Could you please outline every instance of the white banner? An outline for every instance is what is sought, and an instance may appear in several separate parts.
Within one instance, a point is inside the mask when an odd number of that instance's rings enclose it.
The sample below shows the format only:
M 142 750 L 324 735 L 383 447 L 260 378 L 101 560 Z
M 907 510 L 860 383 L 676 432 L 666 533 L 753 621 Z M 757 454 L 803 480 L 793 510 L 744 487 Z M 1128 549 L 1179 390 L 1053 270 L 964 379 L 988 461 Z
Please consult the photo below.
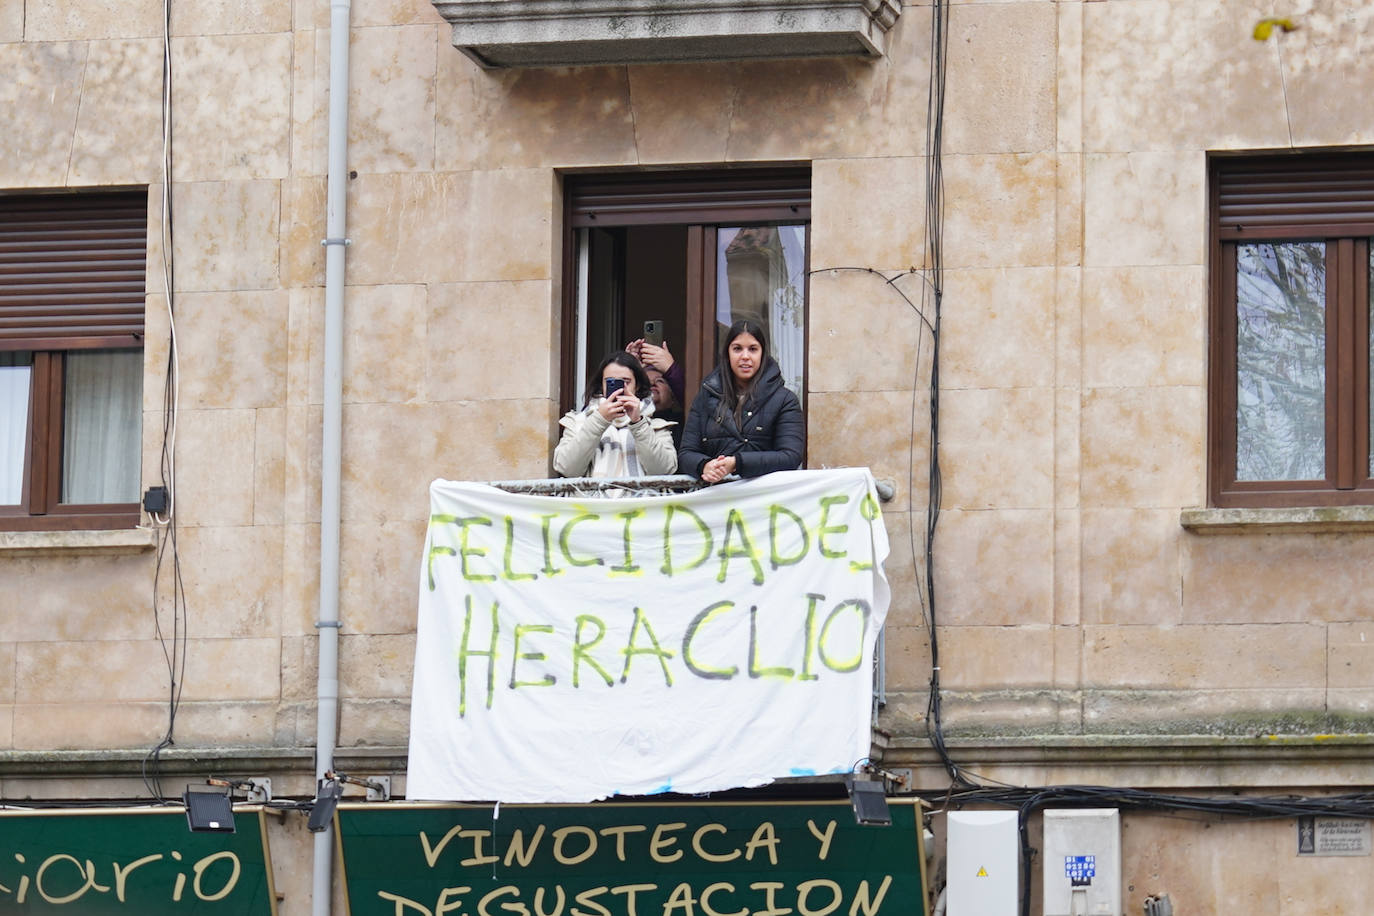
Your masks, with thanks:
M 763 784 L 780 777 L 848 772 L 869 753 L 873 652 L 890 598 L 882 567 L 889 545 L 868 469 L 784 472 L 683 494 L 613 499 L 516 495 L 483 484 L 437 481 L 431 487 L 432 511 L 421 574 L 407 791 L 409 799 L 527 802 L 584 802 L 619 794 L 696 793 Z

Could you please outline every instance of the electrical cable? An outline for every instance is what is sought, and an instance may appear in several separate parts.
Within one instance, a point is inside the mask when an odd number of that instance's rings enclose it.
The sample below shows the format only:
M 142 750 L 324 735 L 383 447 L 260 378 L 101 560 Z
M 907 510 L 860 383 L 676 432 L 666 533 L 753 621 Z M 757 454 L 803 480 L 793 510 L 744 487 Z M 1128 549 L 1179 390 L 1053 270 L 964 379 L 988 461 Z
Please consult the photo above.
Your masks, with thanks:
M 930 371 L 930 458 L 925 555 L 925 598 L 931 655 L 930 693 L 926 719 L 928 736 L 952 781 L 948 789 L 939 793 L 905 793 L 943 801 L 946 808 L 977 804 L 1016 807 L 1021 850 L 1020 913 L 1030 916 L 1032 865 L 1036 851 L 1029 842 L 1028 823 L 1032 813 L 1053 804 L 1069 807 L 1108 807 L 1148 814 L 1267 819 L 1307 816 L 1333 816 L 1374 820 L 1374 791 L 1319 797 L 1294 796 L 1204 797 L 1100 786 L 1068 785 L 1032 788 L 1011 786 L 979 775 L 982 786 L 969 780 L 970 773 L 954 763 L 944 743 L 933 556 L 941 499 L 942 481 L 939 462 L 939 337 L 943 288 L 943 225 L 945 204 L 942 161 L 943 132 L 949 26 L 949 0 L 932 0 L 930 71 L 927 125 L 925 213 L 929 257 L 919 312 L 924 320 L 929 313 L 933 347 Z M 933 309 L 926 306 L 927 295 L 933 300 Z
M 0 799 L 0 811 L 23 811 L 30 812 L 52 810 L 95 809 L 114 808 L 153 809 L 162 807 L 162 803 L 154 803 L 125 799 L 90 799 L 44 800 L 40 803 L 23 800 L 8 800 Z
M 88 798 L 33 801 L 29 800 L 7 800 L 0 797 L 0 811 L 15 811 L 36 812 L 53 810 L 62 811 L 89 809 L 146 809 L 153 810 L 182 805 L 181 799 L 146 801 L 126 799 L 94 799 Z M 232 800 L 238 804 L 246 804 L 271 810 L 310 812 L 314 798 L 275 798 L 265 802 L 253 802 L 240 799 Z
M 924 551 L 924 580 L 923 609 L 926 613 L 931 657 L 931 671 L 926 718 L 927 737 L 956 789 L 976 788 L 986 784 L 1006 785 L 969 771 L 954 762 L 945 743 L 935 584 L 934 550 L 942 501 L 942 476 L 939 453 L 940 403 L 940 337 L 944 284 L 943 233 L 945 202 L 943 167 L 943 135 L 948 59 L 950 0 L 933 0 L 931 11 L 930 69 L 927 118 L 925 208 L 928 265 L 920 312 L 931 314 L 932 350 L 930 370 L 928 493 Z
M 148 793 L 164 803 L 168 800 L 163 790 L 160 774 L 160 752 L 174 744 L 175 723 L 184 684 L 187 652 L 186 597 L 177 542 L 175 464 L 176 425 L 179 406 L 179 357 L 175 327 L 172 182 L 173 172 L 171 0 L 163 1 L 162 173 L 161 178 L 162 223 L 160 232 L 163 288 L 169 328 L 169 348 L 163 395 L 163 430 L 160 463 L 161 483 L 169 496 L 165 513 L 149 513 L 158 532 L 152 599 L 155 635 L 161 646 L 169 676 L 168 719 L 166 732 L 144 759 L 142 766 L 143 781 Z M 160 608 L 164 570 L 169 568 L 171 579 L 171 636 L 170 647 L 163 628 Z
M 932 282 L 918 269 L 913 267 L 906 270 L 898 271 L 890 276 L 881 271 L 871 267 L 849 266 L 832 266 L 809 269 L 806 273 L 808 277 L 819 273 L 828 272 L 851 271 L 868 273 L 879 277 L 901 297 L 921 321 L 924 326 L 934 332 L 934 326 L 924 313 L 921 307 L 908 296 L 896 285 L 898 281 L 910 276 L 917 276 L 927 284 Z M 918 350 L 921 343 L 918 339 Z
M 923 323 L 918 338 L 912 412 L 915 427 L 916 395 L 920 388 L 921 354 L 926 329 L 930 331 L 931 351 L 929 374 L 929 443 L 926 518 L 923 551 L 924 577 L 918 564 L 916 571 L 918 580 L 924 579 L 917 592 L 927 626 L 931 657 L 931 670 L 926 718 L 927 737 L 940 758 L 954 788 L 965 789 L 978 787 L 952 759 L 944 739 L 935 589 L 934 548 L 942 498 L 942 478 L 939 459 L 940 353 L 940 327 L 944 284 L 943 231 L 945 208 L 942 151 L 948 48 L 949 0 L 932 0 L 930 67 L 928 90 L 924 214 L 928 261 L 923 271 L 914 267 L 890 276 L 872 268 L 841 266 L 817 268 L 810 271 L 864 271 L 880 277 L 907 302 Z M 897 286 L 899 280 L 915 274 L 923 280 L 919 305 Z M 915 434 L 910 438 L 908 467 L 914 476 Z M 909 527 L 913 559 L 916 563 L 915 524 Z M 915 492 L 914 480 L 908 478 L 908 487 Z
M 997 805 L 1017 809 L 1020 850 L 1020 915 L 1029 916 L 1030 910 L 1034 858 L 1038 852 L 1030 843 L 1028 829 L 1029 819 L 1036 811 L 1052 805 L 1071 808 L 1106 807 L 1143 814 L 1170 816 L 1192 815 L 1211 818 L 1234 818 L 1252 820 L 1281 819 L 1306 816 L 1326 816 L 1374 820 L 1374 790 L 1327 796 L 1199 796 L 1154 792 L 1145 790 L 1087 785 L 1060 785 L 1044 787 L 977 788 L 936 793 L 907 793 L 915 796 L 943 802 L 943 810 L 971 805 Z
M 926 719 L 927 735 L 955 787 L 974 787 L 950 755 L 944 740 L 935 583 L 934 550 L 942 498 L 942 478 L 939 459 L 940 341 L 944 271 L 943 253 L 944 187 L 942 154 L 947 61 L 949 13 L 949 0 L 932 0 L 930 70 L 927 113 L 925 211 L 929 283 L 923 294 L 922 312 L 933 313 L 930 376 L 928 490 L 924 553 L 925 565 L 925 592 L 931 659 L 931 672 Z M 923 305 L 927 291 L 933 303 L 929 310 Z
M 921 384 L 921 356 L 926 331 L 930 330 L 933 342 L 936 329 L 924 312 L 926 290 L 932 283 L 916 266 L 890 274 L 871 267 L 851 266 L 830 266 L 810 269 L 807 273 L 808 278 L 816 273 L 851 271 L 869 274 L 881 278 L 886 286 L 896 293 L 917 316 L 920 322 L 915 350 L 916 354 L 912 387 L 912 403 L 909 413 L 912 423 L 912 433 L 908 437 L 908 469 L 915 468 L 915 437 L 917 397 Z M 921 304 L 917 304 L 898 285 L 899 280 L 916 275 L 924 284 Z M 912 553 L 913 572 L 919 581 L 920 571 L 916 559 L 919 553 L 915 539 L 915 525 L 908 524 L 909 547 Z M 879 710 L 885 701 L 879 691 L 875 690 L 872 714 L 872 724 L 877 727 Z M 924 619 L 928 619 L 926 604 L 923 594 L 918 587 L 917 593 Z M 907 483 L 909 492 L 915 490 L 909 473 Z

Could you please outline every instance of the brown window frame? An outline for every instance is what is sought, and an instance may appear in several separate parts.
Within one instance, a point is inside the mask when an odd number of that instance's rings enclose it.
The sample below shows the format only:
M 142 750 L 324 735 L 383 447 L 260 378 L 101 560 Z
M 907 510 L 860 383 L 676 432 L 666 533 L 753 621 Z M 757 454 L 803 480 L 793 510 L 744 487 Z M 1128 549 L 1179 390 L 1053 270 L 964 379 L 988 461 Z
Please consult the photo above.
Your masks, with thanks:
M 119 529 L 138 526 L 140 503 L 75 504 L 62 502 L 65 356 L 72 351 L 100 349 L 143 350 L 147 244 L 147 188 L 0 195 L 0 351 L 33 353 L 21 503 L 0 507 L 0 531 Z
M 581 228 L 668 225 L 687 227 L 688 273 L 685 279 L 688 314 L 685 344 L 677 356 L 682 360 L 688 399 L 715 365 L 715 252 L 718 226 L 811 222 L 811 167 L 796 165 L 737 169 L 687 169 L 614 174 L 594 173 L 564 175 L 564 220 L 560 410 L 573 409 L 577 360 L 575 332 L 577 256 L 576 232 Z M 808 305 L 805 338 L 809 354 L 809 281 L 806 292 Z
M 1210 219 L 1209 421 L 1208 484 L 1210 505 L 1223 508 L 1312 507 L 1374 504 L 1374 480 L 1369 473 L 1370 342 L 1369 329 L 1370 238 L 1374 236 L 1374 153 L 1214 157 L 1209 165 Z M 1245 243 L 1323 241 L 1326 254 L 1325 361 L 1325 467 L 1321 480 L 1237 480 L 1238 399 L 1237 247 Z

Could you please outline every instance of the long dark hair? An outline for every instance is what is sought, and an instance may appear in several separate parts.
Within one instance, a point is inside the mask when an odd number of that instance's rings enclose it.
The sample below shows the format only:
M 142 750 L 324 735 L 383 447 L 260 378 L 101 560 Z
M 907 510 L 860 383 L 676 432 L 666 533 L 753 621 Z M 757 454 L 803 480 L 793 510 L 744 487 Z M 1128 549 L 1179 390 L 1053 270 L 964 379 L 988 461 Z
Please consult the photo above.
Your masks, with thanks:
M 766 332 L 760 324 L 750 319 L 739 319 L 731 325 L 726 335 L 722 346 L 719 371 L 722 395 L 716 419 L 721 422 L 726 414 L 732 414 L 738 427 L 745 402 L 752 399 L 753 391 L 764 371 L 773 360 L 769 352 Z M 749 334 L 759 342 L 762 353 L 758 368 L 749 384 L 741 390 L 734 376 L 729 357 L 730 345 L 742 334 Z
M 584 404 L 590 404 L 594 398 L 604 395 L 603 374 L 606 368 L 613 363 L 629 369 L 633 375 L 635 386 L 635 397 L 642 400 L 650 396 L 651 384 L 642 364 L 636 357 L 624 350 L 618 350 L 611 353 L 604 358 L 589 377 Z

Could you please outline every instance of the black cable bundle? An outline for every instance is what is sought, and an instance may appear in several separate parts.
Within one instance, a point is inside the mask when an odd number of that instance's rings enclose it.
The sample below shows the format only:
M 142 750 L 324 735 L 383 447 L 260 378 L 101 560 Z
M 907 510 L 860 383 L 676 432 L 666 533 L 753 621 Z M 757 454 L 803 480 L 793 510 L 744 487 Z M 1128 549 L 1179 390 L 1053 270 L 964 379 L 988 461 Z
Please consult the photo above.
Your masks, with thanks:
M 928 495 L 925 541 L 925 588 L 931 657 L 931 672 L 926 721 L 928 738 L 939 755 L 955 787 L 965 788 L 974 786 L 950 757 L 943 734 L 939 654 L 933 556 L 942 496 L 942 482 L 939 458 L 939 413 L 940 391 L 939 368 L 941 314 L 943 290 L 943 246 L 944 192 L 942 156 L 945 91 L 946 85 L 949 8 L 948 0 L 932 0 L 930 71 L 927 120 L 925 216 L 928 256 L 929 293 L 933 301 L 932 350 L 930 377 L 930 421 Z
M 160 753 L 174 744 L 174 726 L 184 684 L 187 647 L 186 616 L 186 598 L 177 543 L 175 465 L 175 431 L 177 406 L 178 360 L 175 326 L 172 232 L 172 117 L 171 3 L 164 1 L 163 20 L 164 35 L 162 119 L 163 139 L 162 252 L 170 338 L 166 376 L 164 381 L 162 441 L 160 463 L 161 485 L 170 497 L 165 518 L 153 513 L 153 519 L 159 530 L 152 598 L 155 633 L 162 647 L 169 677 L 168 718 L 166 733 L 144 758 L 142 769 L 143 781 L 150 795 L 162 802 L 169 801 L 163 790 L 160 775 Z M 159 605 L 164 567 L 168 552 L 170 557 L 172 628 L 170 646 L 164 633 Z

